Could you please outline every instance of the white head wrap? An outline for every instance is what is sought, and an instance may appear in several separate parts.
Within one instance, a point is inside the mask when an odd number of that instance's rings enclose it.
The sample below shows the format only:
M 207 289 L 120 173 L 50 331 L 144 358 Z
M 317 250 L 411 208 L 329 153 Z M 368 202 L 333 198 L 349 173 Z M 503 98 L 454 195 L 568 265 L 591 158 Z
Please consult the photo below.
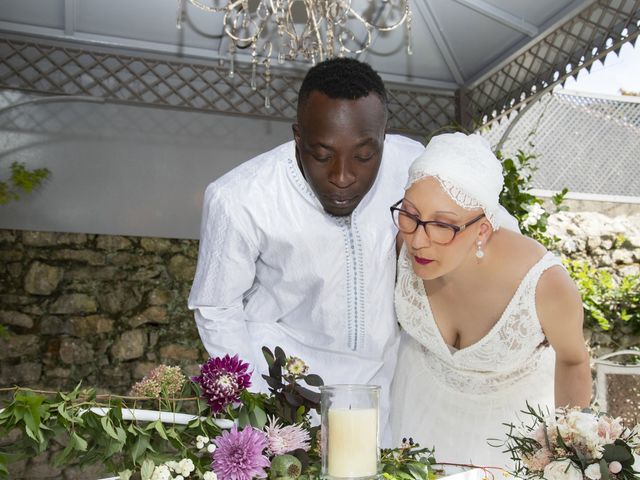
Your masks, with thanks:
M 429 176 L 437 178 L 445 191 L 457 204 L 466 209 L 482 208 L 494 231 L 499 228 L 506 212 L 499 204 L 499 197 L 504 181 L 501 164 L 491 150 L 489 143 L 478 134 L 467 135 L 462 133 L 448 133 L 433 137 L 422 154 L 410 166 L 407 190 L 414 182 Z

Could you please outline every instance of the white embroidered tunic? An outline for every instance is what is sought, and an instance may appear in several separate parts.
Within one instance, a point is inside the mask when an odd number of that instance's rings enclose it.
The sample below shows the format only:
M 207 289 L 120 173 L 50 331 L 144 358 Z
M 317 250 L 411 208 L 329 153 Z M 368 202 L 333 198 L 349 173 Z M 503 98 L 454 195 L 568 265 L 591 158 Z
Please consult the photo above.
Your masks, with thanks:
M 261 346 L 281 346 L 287 354 L 300 357 L 328 383 L 369 383 L 382 385 L 382 417 L 385 424 L 388 391 L 397 356 L 398 332 L 393 305 L 395 270 L 395 230 L 388 207 L 402 197 L 409 164 L 424 148 L 418 143 L 401 136 L 387 135 L 381 164 L 376 183 L 349 217 L 335 217 L 326 213 L 301 174 L 295 158 L 294 141 L 284 144 L 243 164 L 211 184 L 205 194 L 198 265 L 189 300 L 189 308 L 193 309 L 202 341 L 211 356 L 227 353 L 239 355 L 254 366 L 253 384 L 265 388 L 260 374 L 267 372 Z
M 488 446 L 487 439 L 505 439 L 506 428 L 502 423 L 515 421 L 520 410 L 526 408 L 526 402 L 554 410 L 554 378 L 555 354 L 547 344 L 536 312 L 535 293 L 539 278 L 546 269 L 560 264 L 560 260 L 551 253 L 545 254 L 525 275 L 501 317 L 487 335 L 472 345 L 458 350 L 446 344 L 436 324 L 422 280 L 414 273 L 404 247 L 398 261 L 398 275 L 395 300 L 398 319 L 403 329 L 398 363 L 393 387 L 391 419 L 394 439 L 411 436 L 423 446 L 436 448 L 436 458 L 444 462 L 475 463 L 479 465 L 508 465 L 509 457 L 502 453 L 503 448 Z

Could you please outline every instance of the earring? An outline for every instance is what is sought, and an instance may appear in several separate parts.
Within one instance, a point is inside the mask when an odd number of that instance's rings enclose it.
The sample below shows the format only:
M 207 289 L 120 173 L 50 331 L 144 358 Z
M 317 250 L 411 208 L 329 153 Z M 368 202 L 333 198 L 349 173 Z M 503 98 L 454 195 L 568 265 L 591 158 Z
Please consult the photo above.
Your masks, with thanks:
M 483 250 L 482 249 L 482 241 L 478 239 L 476 243 L 476 250 L 475 255 L 478 259 L 482 259 L 483 258 L 485 254 Z

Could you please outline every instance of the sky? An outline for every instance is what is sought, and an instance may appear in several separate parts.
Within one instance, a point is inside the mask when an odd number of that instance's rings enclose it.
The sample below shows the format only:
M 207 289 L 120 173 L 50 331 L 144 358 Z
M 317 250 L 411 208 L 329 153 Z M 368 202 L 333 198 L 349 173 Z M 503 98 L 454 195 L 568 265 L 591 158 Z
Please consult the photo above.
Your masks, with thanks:
M 570 90 L 588 93 L 596 93 L 612 95 L 618 95 L 621 88 L 628 91 L 640 92 L 640 40 L 634 49 L 633 43 L 624 44 L 618 56 L 612 53 L 605 58 L 604 65 L 598 61 L 589 72 L 585 69 L 578 74 L 577 80 L 570 79 L 565 83 L 564 88 Z

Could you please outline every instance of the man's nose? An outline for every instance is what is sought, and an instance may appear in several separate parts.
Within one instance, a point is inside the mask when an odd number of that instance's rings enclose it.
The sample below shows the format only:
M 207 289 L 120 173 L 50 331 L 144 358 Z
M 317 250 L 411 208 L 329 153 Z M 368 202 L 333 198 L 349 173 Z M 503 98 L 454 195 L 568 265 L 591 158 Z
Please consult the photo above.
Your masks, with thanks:
M 328 179 L 330 183 L 340 188 L 346 188 L 352 185 L 356 180 L 356 176 L 351 169 L 348 161 L 338 158 L 331 163 Z

